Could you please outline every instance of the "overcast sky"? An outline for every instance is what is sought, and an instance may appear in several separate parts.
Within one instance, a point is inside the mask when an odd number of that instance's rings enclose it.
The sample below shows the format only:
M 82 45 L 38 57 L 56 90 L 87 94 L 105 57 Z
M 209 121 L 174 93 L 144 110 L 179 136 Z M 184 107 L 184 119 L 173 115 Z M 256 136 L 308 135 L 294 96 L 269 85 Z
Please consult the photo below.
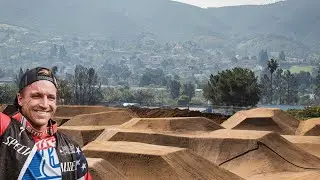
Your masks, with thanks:
M 276 2 L 281 0 L 173 0 L 185 3 L 190 4 L 201 7 L 205 8 L 208 7 L 214 7 L 231 6 L 237 5 L 252 4 L 267 4 Z

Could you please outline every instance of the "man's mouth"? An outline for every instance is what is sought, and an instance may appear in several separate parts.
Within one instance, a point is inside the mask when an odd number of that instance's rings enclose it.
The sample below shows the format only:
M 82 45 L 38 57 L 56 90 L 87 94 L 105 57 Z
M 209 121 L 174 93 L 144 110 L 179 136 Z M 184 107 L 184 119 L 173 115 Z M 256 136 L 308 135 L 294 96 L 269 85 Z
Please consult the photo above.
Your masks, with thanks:
M 36 113 L 44 115 L 48 113 L 50 113 L 50 111 L 47 111 L 35 110 Z

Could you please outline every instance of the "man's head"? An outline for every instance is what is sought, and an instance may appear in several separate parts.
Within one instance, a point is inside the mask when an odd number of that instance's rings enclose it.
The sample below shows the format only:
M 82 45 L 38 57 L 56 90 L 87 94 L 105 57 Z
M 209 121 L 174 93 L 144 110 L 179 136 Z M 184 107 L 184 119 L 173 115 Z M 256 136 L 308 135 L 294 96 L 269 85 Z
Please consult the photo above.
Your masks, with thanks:
M 20 80 L 19 87 L 19 91 L 17 94 L 16 102 L 18 105 L 21 112 L 29 121 L 35 128 L 40 130 L 45 129 L 49 120 L 54 114 L 56 110 L 57 89 L 57 85 L 56 80 L 53 74 L 48 68 L 38 67 L 30 70 L 27 70 Z

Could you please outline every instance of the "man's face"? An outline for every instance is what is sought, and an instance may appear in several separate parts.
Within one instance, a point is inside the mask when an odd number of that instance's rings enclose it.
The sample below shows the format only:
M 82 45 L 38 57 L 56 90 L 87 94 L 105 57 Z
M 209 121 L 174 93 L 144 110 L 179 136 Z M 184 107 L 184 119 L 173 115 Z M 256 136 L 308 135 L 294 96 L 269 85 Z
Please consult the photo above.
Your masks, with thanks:
M 21 108 L 22 113 L 29 121 L 34 127 L 36 129 L 40 130 L 44 130 L 47 126 L 48 120 L 53 117 L 56 110 L 56 104 L 57 90 L 53 83 L 45 80 L 41 80 L 35 82 L 24 88 L 22 92 L 17 94 L 18 98 L 18 102 L 22 109 Z

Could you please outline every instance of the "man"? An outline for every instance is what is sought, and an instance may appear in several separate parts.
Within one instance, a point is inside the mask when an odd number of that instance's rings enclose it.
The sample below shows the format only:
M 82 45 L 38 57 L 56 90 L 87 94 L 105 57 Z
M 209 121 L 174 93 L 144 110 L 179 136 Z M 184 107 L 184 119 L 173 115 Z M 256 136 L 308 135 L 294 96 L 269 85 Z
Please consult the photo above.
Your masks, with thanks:
M 23 179 L 21 180 L 42 179 L 59 179 L 74 180 L 78 179 L 85 180 L 90 180 L 91 177 L 88 171 L 88 164 L 79 146 L 68 137 L 57 130 L 57 124 L 52 119 L 57 107 L 56 103 L 57 97 L 57 85 L 56 80 L 53 74 L 48 68 L 38 67 L 27 71 L 20 80 L 19 89 L 14 103 L 17 111 L 9 116 L 0 112 L 0 180 Z

